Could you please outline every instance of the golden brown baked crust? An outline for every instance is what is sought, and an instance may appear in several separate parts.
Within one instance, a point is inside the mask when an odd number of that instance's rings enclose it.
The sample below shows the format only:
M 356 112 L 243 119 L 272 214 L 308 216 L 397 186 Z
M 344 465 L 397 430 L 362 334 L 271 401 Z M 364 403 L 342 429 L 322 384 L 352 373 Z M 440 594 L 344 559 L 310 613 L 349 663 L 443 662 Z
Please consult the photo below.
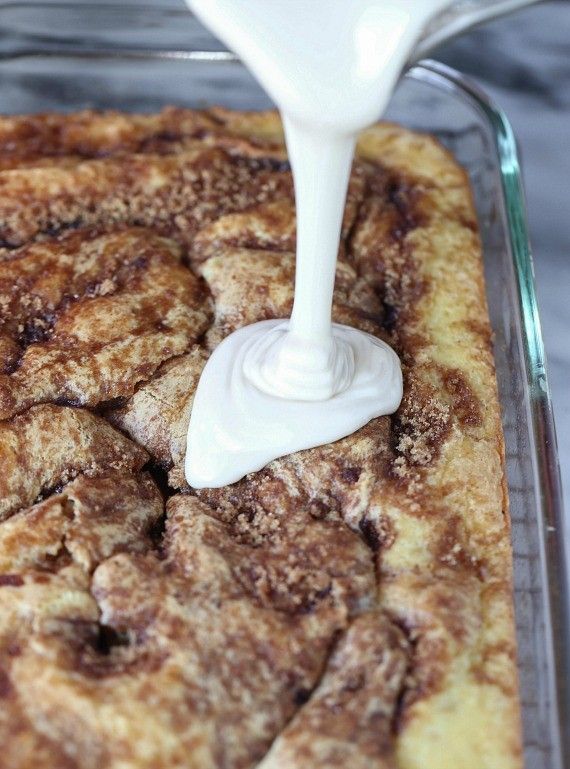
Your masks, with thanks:
M 147 459 L 146 452 L 109 427 L 106 422 L 83 410 L 69 409 L 51 405 L 34 406 L 23 414 L 0 423 L 0 456 L 2 460 L 2 473 L 0 477 L 0 519 L 4 519 L 55 489 L 63 486 L 79 474 L 98 475 L 102 469 L 132 472 L 141 468 Z
M 207 329 L 211 304 L 197 277 L 180 264 L 181 252 L 177 245 L 145 230 L 132 228 L 103 235 L 83 232 L 16 249 L 0 263 L 0 303 L 5 313 L 0 333 L 0 366 L 4 373 L 0 374 L 0 417 L 7 418 L 35 403 L 52 402 L 94 406 L 104 401 L 132 394 L 138 382 L 147 380 L 163 361 L 183 352 Z
M 171 109 L 149 117 L 90 112 L 0 119 L 0 544 L 0 741 L 5 769 L 176 769 L 309 769 L 343 767 L 393 769 L 519 769 L 522 762 L 516 670 L 509 521 L 503 471 L 503 446 L 475 215 L 465 174 L 433 139 L 390 125 L 374 126 L 360 137 L 344 219 L 334 300 L 334 318 L 377 335 L 395 346 L 404 364 L 405 396 L 397 415 L 375 420 L 342 441 L 279 459 L 231 487 L 194 493 L 185 484 L 182 466 L 193 393 L 208 355 L 224 336 L 244 324 L 290 313 L 294 265 L 295 221 L 291 179 L 276 114 Z

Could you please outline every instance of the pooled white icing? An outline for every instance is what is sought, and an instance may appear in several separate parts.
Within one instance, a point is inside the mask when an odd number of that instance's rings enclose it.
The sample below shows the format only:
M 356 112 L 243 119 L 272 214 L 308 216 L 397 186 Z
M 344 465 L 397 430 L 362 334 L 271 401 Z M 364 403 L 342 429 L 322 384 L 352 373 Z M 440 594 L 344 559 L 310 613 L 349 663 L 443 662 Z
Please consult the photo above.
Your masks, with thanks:
M 231 334 L 215 349 L 202 375 L 194 402 L 191 421 L 190 443 L 196 449 L 186 454 L 186 475 L 195 487 L 215 487 L 232 483 L 250 472 L 260 469 L 276 457 L 337 440 L 366 424 L 371 418 L 395 411 L 401 399 L 402 379 L 398 357 L 387 344 L 365 333 L 337 324 L 333 324 L 333 337 L 342 344 L 349 346 L 354 356 L 354 375 L 349 386 L 329 399 L 300 401 L 266 394 L 248 379 L 244 364 L 250 352 L 273 335 L 286 333 L 289 322 L 269 320 L 247 326 Z
M 383 111 L 412 48 L 426 22 L 450 0 L 242 0 L 186 0 L 199 17 L 242 58 L 280 108 L 294 180 L 297 216 L 297 246 L 294 308 L 290 320 L 266 321 L 238 330 L 220 344 L 207 363 L 197 389 L 189 427 L 186 460 L 186 479 L 195 488 L 227 485 L 281 456 L 346 437 L 375 417 L 396 411 L 402 396 L 402 374 L 397 356 L 386 344 L 361 331 L 330 323 L 337 254 L 344 206 L 357 132 L 376 120 Z

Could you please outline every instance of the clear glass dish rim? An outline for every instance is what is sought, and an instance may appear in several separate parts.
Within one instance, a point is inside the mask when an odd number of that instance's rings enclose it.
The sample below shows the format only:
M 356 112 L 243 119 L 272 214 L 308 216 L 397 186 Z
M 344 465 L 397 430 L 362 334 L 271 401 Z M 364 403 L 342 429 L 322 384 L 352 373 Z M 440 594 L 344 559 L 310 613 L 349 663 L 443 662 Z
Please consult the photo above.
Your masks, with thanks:
M 433 60 L 423 60 L 409 70 L 408 75 L 451 91 L 459 90 L 484 117 L 491 128 L 494 146 L 499 162 L 500 179 L 504 203 L 504 213 L 509 239 L 508 243 L 515 274 L 517 303 L 521 321 L 520 330 L 527 389 L 533 468 L 535 479 L 534 487 L 539 538 L 543 555 L 544 583 L 547 589 L 545 612 L 549 621 L 545 631 L 552 675 L 551 690 L 557 699 L 552 705 L 557 718 L 560 741 L 561 767 L 570 766 L 570 634 L 569 549 L 564 537 L 565 527 L 563 496 L 555 428 L 534 276 L 534 267 L 528 229 L 524 188 L 516 139 L 508 117 L 477 84 L 454 69 Z
M 521 320 L 520 329 L 526 380 L 535 483 L 534 488 L 539 536 L 543 553 L 544 583 L 547 589 L 545 611 L 548 622 L 545 631 L 553 678 L 550 689 L 557 696 L 554 705 L 559 729 L 562 766 L 570 765 L 570 597 L 568 574 L 568 554 L 564 536 L 564 509 L 556 437 L 534 277 L 533 261 L 529 238 L 523 182 L 516 140 L 510 123 L 504 112 L 471 80 L 452 68 L 427 58 L 412 66 L 405 75 L 452 93 L 459 91 L 485 119 L 490 128 L 498 161 L 509 247 L 516 279 L 516 299 Z M 147 60 L 170 60 L 242 64 L 232 52 L 155 47 L 144 48 L 116 45 L 85 45 L 61 39 L 43 39 L 39 45 L 20 45 L 12 50 L 0 51 L 0 63 L 29 58 Z M 156 15 L 188 14 L 183 9 L 142 6 L 138 10 L 152 10 Z M 0 3 L 0 7 L 24 8 L 41 4 L 25 1 Z M 114 3 L 102 3 L 100 7 L 128 12 L 133 9 Z M 65 1 L 52 4 L 56 8 L 77 7 Z M 85 3 L 82 8 L 97 8 L 97 4 Z

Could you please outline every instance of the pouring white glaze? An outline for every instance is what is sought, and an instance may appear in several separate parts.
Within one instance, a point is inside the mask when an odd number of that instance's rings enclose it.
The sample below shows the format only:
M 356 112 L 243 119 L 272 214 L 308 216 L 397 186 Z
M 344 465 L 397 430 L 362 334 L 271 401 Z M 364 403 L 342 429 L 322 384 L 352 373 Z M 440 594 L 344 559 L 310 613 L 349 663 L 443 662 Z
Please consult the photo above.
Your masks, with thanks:
M 297 253 L 294 306 L 290 321 L 264 321 L 233 332 L 213 353 L 204 370 L 197 389 L 189 427 L 185 475 L 191 487 L 216 487 L 232 483 L 280 456 L 340 439 L 378 416 L 395 412 L 402 398 L 402 377 L 398 358 L 388 345 L 361 331 L 331 323 L 332 298 L 342 217 L 357 132 L 378 118 L 386 106 L 399 75 L 423 27 L 449 0 L 220 0 L 186 0 L 199 17 L 243 59 L 280 108 L 294 178 L 297 216 Z

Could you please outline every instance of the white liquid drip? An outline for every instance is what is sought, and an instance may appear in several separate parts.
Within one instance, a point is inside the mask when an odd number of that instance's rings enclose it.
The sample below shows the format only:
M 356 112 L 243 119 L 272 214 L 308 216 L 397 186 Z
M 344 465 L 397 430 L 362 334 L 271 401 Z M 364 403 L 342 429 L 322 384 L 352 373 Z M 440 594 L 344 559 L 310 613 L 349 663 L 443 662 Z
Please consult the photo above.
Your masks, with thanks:
M 349 388 L 355 373 L 355 355 L 351 344 L 354 334 L 345 339 L 331 333 L 331 315 L 336 263 L 345 198 L 354 150 L 355 139 L 352 135 L 333 137 L 323 142 L 321 133 L 300 128 L 286 118 L 284 124 L 290 161 L 294 177 L 297 214 L 297 243 L 295 297 L 291 319 L 286 331 L 274 332 L 262 343 L 258 343 L 245 358 L 248 379 L 259 388 L 278 397 L 307 401 L 326 400 Z
M 186 478 L 192 487 L 217 487 L 231 483 L 282 455 L 341 439 L 378 416 L 395 412 L 402 398 L 402 378 L 398 357 L 388 346 L 366 333 L 331 323 L 332 298 L 342 217 L 357 132 L 376 120 L 384 110 L 399 75 L 424 24 L 450 0 L 244 0 L 186 0 L 205 23 L 243 58 L 282 111 L 288 151 L 294 178 L 297 215 L 297 252 L 294 307 L 290 321 L 265 321 L 236 331 L 213 352 L 204 370 L 195 397 L 189 429 L 186 459 Z

